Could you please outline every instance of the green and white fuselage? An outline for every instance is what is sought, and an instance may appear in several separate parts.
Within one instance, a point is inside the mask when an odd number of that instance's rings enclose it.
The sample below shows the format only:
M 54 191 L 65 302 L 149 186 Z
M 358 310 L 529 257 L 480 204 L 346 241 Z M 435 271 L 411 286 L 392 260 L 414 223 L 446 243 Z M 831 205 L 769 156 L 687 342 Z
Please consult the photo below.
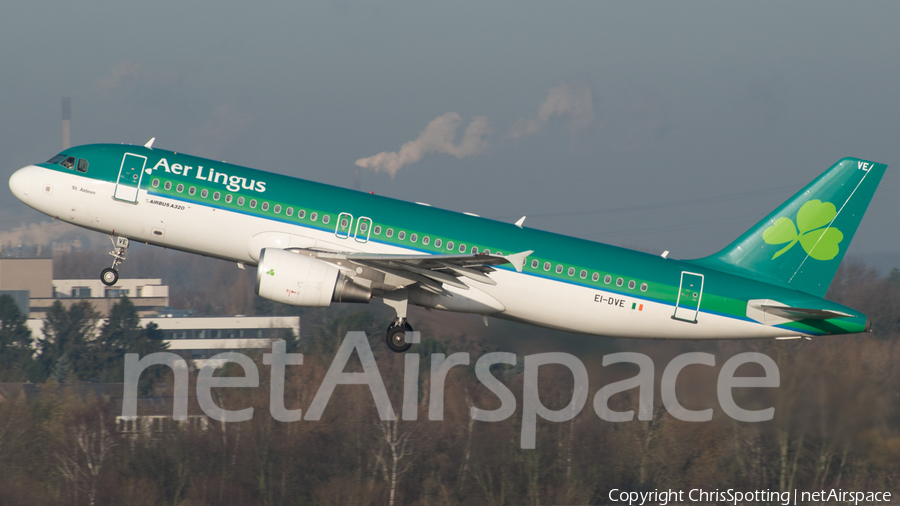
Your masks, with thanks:
M 138 241 L 250 265 L 259 264 L 262 251 L 287 250 L 326 265 L 372 296 L 421 306 L 498 317 L 566 331 L 603 336 L 678 339 L 767 338 L 857 333 L 867 330 L 866 315 L 822 298 L 886 167 L 881 164 L 849 158 L 839 162 L 721 252 L 702 259 L 681 261 L 478 217 L 148 147 L 125 145 L 89 145 L 71 148 L 49 162 L 26 167 L 13 174 L 9 184 L 17 198 L 47 215 L 85 228 Z M 311 286 L 310 270 L 292 271 L 281 257 L 279 268 L 267 268 L 259 277 L 289 275 L 300 291 Z M 274 300 L 290 303 L 291 289 Z M 425 256 L 433 257 L 428 264 L 418 260 Z

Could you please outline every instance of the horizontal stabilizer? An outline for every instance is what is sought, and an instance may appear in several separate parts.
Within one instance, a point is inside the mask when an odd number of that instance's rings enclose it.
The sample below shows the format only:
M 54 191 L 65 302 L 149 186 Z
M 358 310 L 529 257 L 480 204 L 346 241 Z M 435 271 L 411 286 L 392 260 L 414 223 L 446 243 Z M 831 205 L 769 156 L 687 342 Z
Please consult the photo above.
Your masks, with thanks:
M 853 317 L 853 315 L 837 311 L 807 308 L 797 308 L 784 306 L 762 305 L 757 307 L 775 315 L 791 319 L 817 319 L 848 318 Z

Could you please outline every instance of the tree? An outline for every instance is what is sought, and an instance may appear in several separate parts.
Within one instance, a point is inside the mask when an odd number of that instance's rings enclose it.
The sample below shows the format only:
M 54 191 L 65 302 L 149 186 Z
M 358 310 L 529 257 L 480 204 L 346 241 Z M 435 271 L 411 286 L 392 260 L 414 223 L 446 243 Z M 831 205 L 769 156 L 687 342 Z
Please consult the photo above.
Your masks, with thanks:
M 163 339 L 163 333 L 151 322 L 146 328 L 140 327 L 140 319 L 133 303 L 125 296 L 111 308 L 109 317 L 102 326 L 96 340 L 91 343 L 92 352 L 91 357 L 93 377 L 84 379 L 95 379 L 105 382 L 121 382 L 124 376 L 124 354 L 129 353 L 137 353 L 142 357 L 152 353 L 166 350 L 168 346 Z M 141 376 L 140 393 L 148 393 L 155 379 L 160 377 L 163 369 L 156 367 Z
M 72 381 L 89 378 L 91 373 L 89 361 L 91 353 L 90 342 L 93 338 L 100 315 L 88 301 L 81 301 L 65 309 L 58 299 L 49 309 L 43 327 L 43 337 L 37 340 L 37 347 L 40 353 L 31 378 L 33 382 L 41 382 L 49 378 L 58 381 Z
M 31 364 L 33 352 L 31 332 L 26 324 L 26 317 L 19 309 L 14 299 L 8 295 L 1 295 L 0 300 L 0 381 L 13 381 L 17 382 L 24 381 L 27 371 Z

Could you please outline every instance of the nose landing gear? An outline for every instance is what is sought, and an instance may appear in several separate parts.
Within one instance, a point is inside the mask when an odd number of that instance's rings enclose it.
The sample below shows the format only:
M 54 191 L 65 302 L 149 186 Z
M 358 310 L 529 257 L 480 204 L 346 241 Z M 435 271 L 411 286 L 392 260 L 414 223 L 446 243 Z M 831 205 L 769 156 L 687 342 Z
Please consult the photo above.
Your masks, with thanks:
M 111 240 L 115 248 L 109 253 L 113 258 L 112 267 L 103 269 L 100 276 L 102 283 L 108 286 L 114 285 L 118 279 L 118 274 L 117 267 L 126 259 L 126 255 L 129 244 L 129 240 L 125 237 L 117 236 L 111 236 Z

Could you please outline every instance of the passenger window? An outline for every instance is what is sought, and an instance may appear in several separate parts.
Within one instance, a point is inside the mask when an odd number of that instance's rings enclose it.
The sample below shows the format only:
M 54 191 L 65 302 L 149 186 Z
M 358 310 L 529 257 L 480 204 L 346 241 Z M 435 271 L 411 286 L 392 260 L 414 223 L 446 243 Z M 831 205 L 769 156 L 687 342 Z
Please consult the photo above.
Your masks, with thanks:
M 255 199 L 251 199 L 249 203 L 249 207 L 252 208 L 256 208 L 257 202 Z
M 478 248 L 476 247 L 472 247 L 471 252 L 473 255 L 478 253 Z
M 381 231 L 381 227 L 380 225 L 376 225 L 373 230 L 374 234 L 376 235 L 380 235 Z
M 88 171 L 88 167 L 89 165 L 88 161 L 84 159 L 79 159 L 78 161 L 76 170 L 80 172 L 85 173 Z
M 328 224 L 330 221 L 330 216 L 328 215 L 323 215 L 323 222 L 324 224 Z
M 268 202 L 264 202 L 261 207 L 262 209 L 262 211 L 268 211 L 269 207 L 269 203 Z
M 275 214 L 279 214 L 281 210 L 281 206 L 276 204 L 273 209 Z
M 592 281 L 597 282 L 599 279 L 599 274 L 595 272 L 595 273 L 592 274 Z
M 413 233 L 410 237 L 410 241 L 413 243 L 417 242 L 418 237 L 417 234 Z
M 587 275 L 587 271 L 586 270 L 582 270 L 580 273 L 580 278 L 582 279 L 586 279 Z
M 230 194 L 226 194 L 225 198 L 225 202 L 227 203 L 231 203 L 233 199 L 233 195 L 229 193 Z
M 640 289 L 642 292 L 646 292 L 648 288 L 648 284 L 646 283 L 642 283 L 640 287 Z
M 426 237 L 423 237 L 423 245 L 428 245 L 430 242 L 430 238 L 428 236 L 424 236 Z
M 299 209 L 297 215 L 299 219 L 301 219 L 305 218 L 306 214 L 306 211 L 301 209 L 300 211 Z
M 606 284 L 610 284 L 612 280 L 612 279 L 610 275 L 606 275 L 604 279 L 604 283 Z
M 386 232 L 386 236 L 389 238 L 393 236 L 393 230 L 392 228 L 388 228 Z
M 539 265 L 539 261 L 536 259 L 534 259 L 531 264 L 531 267 L 535 269 L 537 269 Z
M 176 190 L 178 193 L 182 193 L 184 189 L 184 185 L 182 184 L 178 184 L 176 188 Z
M 158 188 L 160 183 L 159 179 L 153 179 L 152 184 L 152 185 L 154 188 Z
M 66 157 L 61 163 L 60 161 L 60 165 L 68 169 L 73 169 L 75 165 L 75 157 Z
M 442 240 L 439 238 L 435 240 L 434 244 L 436 248 L 440 248 L 442 244 Z
M 196 192 L 196 188 L 192 186 L 193 187 L 190 187 L 188 191 L 189 195 L 194 196 Z
M 312 212 L 310 215 L 310 220 L 312 221 L 316 221 L 318 217 L 318 215 L 316 212 Z
M 201 197 L 203 198 L 207 198 L 208 194 L 208 190 L 206 189 L 202 189 L 201 192 Z
M 454 248 L 454 244 L 453 241 L 448 241 L 447 245 L 447 249 L 452 250 Z
M 630 289 L 634 289 L 636 285 L 636 284 L 634 280 L 630 280 L 628 284 L 628 288 Z
M 213 198 L 216 202 L 217 201 L 220 199 L 221 195 L 221 193 L 217 191 L 215 193 L 214 191 Z
M 466 249 L 466 245 L 462 244 L 459 247 L 459 252 L 461 253 L 465 253 Z
M 403 240 L 405 239 L 406 235 L 405 231 L 400 231 L 398 234 L 398 239 Z
M 575 271 L 574 267 L 570 267 L 567 272 L 568 276 L 573 276 L 575 272 Z
M 551 267 L 551 263 L 549 262 L 545 262 L 543 267 L 545 271 L 549 271 Z
M 558 264 L 556 268 L 556 273 L 558 274 L 562 273 L 563 269 L 563 266 L 560 264 Z
M 288 207 L 286 211 L 286 215 L 289 217 L 293 215 L 293 208 L 289 207 Z
M 172 186 L 172 183 L 169 181 L 167 181 L 164 186 L 165 190 L 171 190 Z
M 623 286 L 624 281 L 623 278 L 619 277 L 621 278 L 617 278 L 616 282 L 616 286 L 620 287 Z
M 243 206 L 245 201 L 245 199 L 243 196 L 239 196 L 237 200 L 237 204 L 240 206 Z

